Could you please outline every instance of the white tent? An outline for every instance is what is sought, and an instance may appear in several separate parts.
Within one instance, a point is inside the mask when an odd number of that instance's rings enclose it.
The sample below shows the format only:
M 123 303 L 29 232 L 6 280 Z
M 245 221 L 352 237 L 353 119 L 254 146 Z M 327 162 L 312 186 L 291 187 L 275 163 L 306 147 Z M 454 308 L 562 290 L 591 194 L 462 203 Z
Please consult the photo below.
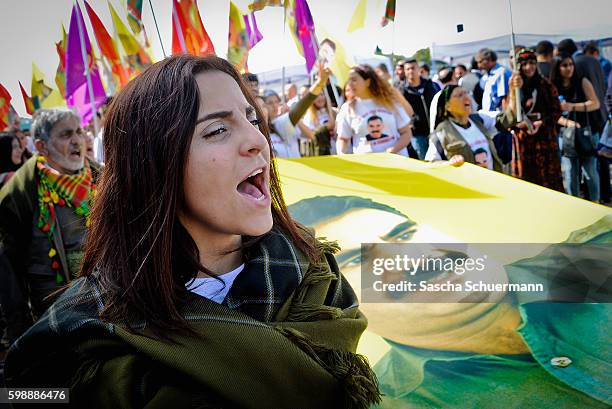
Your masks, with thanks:
M 470 59 L 476 54 L 478 50 L 485 47 L 496 51 L 501 61 L 508 57 L 511 43 L 510 35 L 505 35 L 478 41 L 454 44 L 432 44 L 431 49 L 432 59 L 440 60 L 449 63 L 469 63 Z M 528 47 L 534 47 L 539 41 L 548 40 L 555 44 L 561 40 L 568 37 L 567 35 L 515 34 L 515 40 L 517 45 L 522 45 Z M 602 39 L 596 38 L 585 38 L 583 43 L 587 40 L 594 40 L 598 43 L 603 54 L 609 58 L 612 56 L 612 37 Z M 581 42 L 577 40 L 577 44 L 580 46 Z
M 396 15 L 394 31 L 394 44 L 387 42 L 381 45 L 386 54 L 392 46 L 396 54 L 411 55 L 418 49 L 431 47 L 434 43 L 434 52 L 438 56 L 437 45 L 467 44 L 484 40 L 501 43 L 506 42 L 505 49 L 509 48 L 509 37 L 503 38 L 511 33 L 509 0 L 471 0 L 467 1 L 443 0 L 416 3 L 411 0 L 397 0 Z M 551 41 L 569 37 L 579 41 L 612 37 L 612 0 L 582 0 L 578 2 L 574 0 L 511 0 L 515 33 L 526 33 L 524 39 L 528 41 L 531 36 L 551 39 Z M 459 33 L 456 27 L 463 24 L 463 31 Z M 519 36 L 517 44 L 523 42 Z

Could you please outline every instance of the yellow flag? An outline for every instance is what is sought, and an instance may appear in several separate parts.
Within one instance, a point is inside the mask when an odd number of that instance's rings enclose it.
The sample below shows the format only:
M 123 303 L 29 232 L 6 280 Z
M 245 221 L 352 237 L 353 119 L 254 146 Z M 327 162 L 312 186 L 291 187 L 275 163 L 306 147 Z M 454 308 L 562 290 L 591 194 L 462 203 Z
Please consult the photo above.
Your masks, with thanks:
M 326 50 L 331 49 L 330 53 L 332 57 L 329 62 L 329 66 L 337 79 L 340 86 L 343 87 L 348 80 L 350 68 L 355 65 L 353 57 L 346 50 L 338 37 L 331 34 L 322 26 L 316 23 L 315 22 L 316 28 L 317 36 L 320 41 L 319 52 L 320 55 L 327 54 Z
M 126 55 L 134 55 L 139 53 L 141 46 L 122 21 L 110 2 L 108 4 L 111 14 L 114 26 L 117 34 L 124 50 Z
M 249 41 L 242 11 L 230 0 L 229 29 L 228 50 L 227 57 L 228 61 L 235 65 L 240 72 L 245 72 L 247 69 L 247 63 L 249 47 Z
M 366 8 L 366 0 L 359 0 L 349 24 L 347 31 L 350 33 L 360 28 L 363 28 L 365 24 Z
M 32 98 L 38 97 L 40 102 L 41 101 L 46 98 L 51 92 L 51 88 L 44 84 L 44 75 L 40 69 L 32 62 L 32 73 L 31 94 Z
M 58 90 L 52 88 L 46 85 L 44 75 L 40 69 L 32 62 L 32 76 L 31 95 L 36 109 L 59 107 L 65 106 L 65 101 Z

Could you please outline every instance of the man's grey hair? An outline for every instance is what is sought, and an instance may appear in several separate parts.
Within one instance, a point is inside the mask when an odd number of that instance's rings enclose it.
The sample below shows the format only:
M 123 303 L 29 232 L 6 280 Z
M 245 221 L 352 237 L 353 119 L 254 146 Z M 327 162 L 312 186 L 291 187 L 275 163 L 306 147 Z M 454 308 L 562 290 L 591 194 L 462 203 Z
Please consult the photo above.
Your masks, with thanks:
M 488 48 L 483 48 L 478 51 L 477 55 L 482 59 L 486 59 L 490 61 L 497 61 L 497 54 L 492 49 Z
M 78 114 L 71 110 L 63 108 L 54 108 L 52 109 L 40 109 L 35 115 L 31 128 L 31 135 L 34 140 L 39 139 L 46 141 L 48 141 L 51 135 L 51 131 L 56 124 L 68 118 L 74 117 L 80 122 L 80 117 Z

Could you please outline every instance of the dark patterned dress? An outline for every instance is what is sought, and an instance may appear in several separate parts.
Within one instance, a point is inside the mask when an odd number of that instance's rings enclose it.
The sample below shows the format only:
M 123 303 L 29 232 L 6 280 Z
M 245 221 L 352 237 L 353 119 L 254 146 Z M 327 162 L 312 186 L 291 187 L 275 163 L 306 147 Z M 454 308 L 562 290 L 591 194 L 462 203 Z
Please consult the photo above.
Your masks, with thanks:
M 524 79 L 524 84 L 521 89 L 522 105 L 524 115 L 528 113 L 532 118 L 539 114 L 543 122 L 536 134 L 530 136 L 526 129 L 514 128 L 513 133 L 512 175 L 516 177 L 564 193 L 556 125 L 561 113 L 557 90 L 549 81 L 536 73 L 531 79 Z

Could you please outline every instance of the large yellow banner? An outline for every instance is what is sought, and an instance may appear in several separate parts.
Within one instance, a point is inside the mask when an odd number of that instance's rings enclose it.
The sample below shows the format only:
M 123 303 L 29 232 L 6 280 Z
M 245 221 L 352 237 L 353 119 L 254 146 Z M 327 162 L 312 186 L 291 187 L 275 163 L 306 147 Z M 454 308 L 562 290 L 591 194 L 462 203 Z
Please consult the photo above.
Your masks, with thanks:
M 284 195 L 288 205 L 310 197 L 329 195 L 353 195 L 371 199 L 396 208 L 420 224 L 428 226 L 464 242 L 511 243 L 553 243 L 565 240 L 570 233 L 593 223 L 608 214 L 612 214 L 612 209 L 547 189 L 469 164 L 456 169 L 444 163 L 427 163 L 390 154 L 371 154 L 367 155 L 348 155 L 340 157 L 318 157 L 278 161 Z
M 315 228 L 317 235 L 338 241 L 342 249 L 338 259 L 342 271 L 358 293 L 359 281 L 358 273 L 360 261 L 356 256 L 361 243 L 376 242 L 461 243 L 558 243 L 566 240 L 571 233 L 591 225 L 612 214 L 611 209 L 469 164 L 456 168 L 444 163 L 427 163 L 389 154 L 371 154 L 304 158 L 297 160 L 278 160 L 284 195 L 292 215 L 303 223 Z M 360 343 L 360 352 L 368 356 L 372 364 L 377 363 L 390 347 L 376 332 L 388 338 L 384 330 L 392 325 L 411 325 L 395 320 L 399 315 L 406 316 L 406 309 L 396 304 L 381 304 L 373 309 L 362 305 L 371 325 Z M 533 256 L 543 249 L 535 247 L 513 254 L 502 255 L 503 264 Z M 445 342 L 451 344 L 457 341 L 451 337 L 437 343 L 430 335 L 422 345 L 432 345 L 437 348 Z M 428 325 L 415 314 L 413 325 Z M 519 319 L 515 312 L 512 322 L 508 325 L 518 327 Z

